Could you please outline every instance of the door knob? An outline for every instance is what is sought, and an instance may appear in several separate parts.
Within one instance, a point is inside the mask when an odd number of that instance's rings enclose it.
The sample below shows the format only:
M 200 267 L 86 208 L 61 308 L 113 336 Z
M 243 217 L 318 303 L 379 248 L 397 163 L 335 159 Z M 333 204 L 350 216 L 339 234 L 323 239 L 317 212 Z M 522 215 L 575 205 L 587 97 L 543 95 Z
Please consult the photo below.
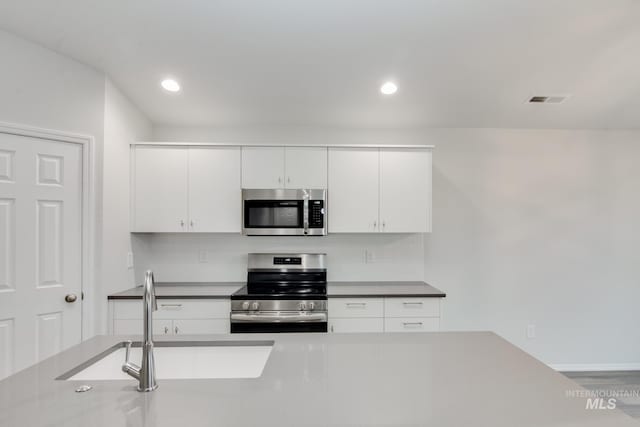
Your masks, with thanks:
M 77 296 L 74 294 L 67 294 L 65 297 L 65 301 L 68 303 L 72 303 L 76 301 L 77 300 Z

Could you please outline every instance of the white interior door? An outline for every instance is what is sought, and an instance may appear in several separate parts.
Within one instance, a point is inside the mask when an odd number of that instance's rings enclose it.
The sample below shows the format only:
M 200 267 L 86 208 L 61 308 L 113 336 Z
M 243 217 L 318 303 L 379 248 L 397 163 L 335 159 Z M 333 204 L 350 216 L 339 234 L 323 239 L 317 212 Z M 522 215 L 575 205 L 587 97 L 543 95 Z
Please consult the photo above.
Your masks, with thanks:
M 379 216 L 379 150 L 375 148 L 329 148 L 329 181 L 328 196 L 329 232 L 358 233 L 371 233 L 379 230 L 378 220 Z
M 0 133 L 0 379 L 80 342 L 81 338 L 82 217 L 82 149 L 81 145 Z M 65 296 L 76 297 L 75 302 L 65 302 Z

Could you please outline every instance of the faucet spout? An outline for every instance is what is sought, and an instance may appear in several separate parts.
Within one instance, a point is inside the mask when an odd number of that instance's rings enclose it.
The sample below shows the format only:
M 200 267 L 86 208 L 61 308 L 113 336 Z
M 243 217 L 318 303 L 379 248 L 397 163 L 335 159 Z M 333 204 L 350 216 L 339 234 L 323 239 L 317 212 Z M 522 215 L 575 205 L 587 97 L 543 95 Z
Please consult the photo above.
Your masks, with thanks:
M 153 350 L 154 346 L 153 341 L 153 336 L 152 313 L 157 310 L 157 305 L 155 293 L 155 286 L 153 272 L 149 269 L 145 274 L 143 304 L 143 331 L 142 354 L 142 360 L 140 368 L 129 361 L 129 357 L 131 341 L 127 342 L 126 359 L 121 369 L 126 373 L 139 381 L 138 391 L 145 392 L 154 391 L 157 387 Z

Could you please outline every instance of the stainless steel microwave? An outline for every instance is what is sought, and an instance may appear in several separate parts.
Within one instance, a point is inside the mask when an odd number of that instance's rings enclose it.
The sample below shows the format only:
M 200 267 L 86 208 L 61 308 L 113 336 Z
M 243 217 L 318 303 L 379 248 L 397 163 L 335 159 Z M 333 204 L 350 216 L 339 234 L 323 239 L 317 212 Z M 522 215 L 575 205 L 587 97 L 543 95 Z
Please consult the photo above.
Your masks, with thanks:
M 322 189 L 242 189 L 242 213 L 243 235 L 266 235 L 321 236 L 327 234 L 326 207 L 326 190 Z

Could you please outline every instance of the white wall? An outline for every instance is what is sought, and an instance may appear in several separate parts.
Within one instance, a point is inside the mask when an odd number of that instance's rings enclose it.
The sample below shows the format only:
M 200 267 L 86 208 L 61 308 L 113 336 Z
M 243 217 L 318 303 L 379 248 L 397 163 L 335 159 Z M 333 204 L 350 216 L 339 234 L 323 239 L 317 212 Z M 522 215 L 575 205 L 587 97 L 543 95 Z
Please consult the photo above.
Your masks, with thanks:
M 111 81 L 107 80 L 105 86 L 104 120 L 103 187 L 103 213 L 100 261 L 98 275 L 100 279 L 96 314 L 96 318 L 102 320 L 95 326 L 98 332 L 106 333 L 107 295 L 134 286 L 134 270 L 127 267 L 127 254 L 132 250 L 129 220 L 129 197 L 130 177 L 129 171 L 130 142 L 147 139 L 151 136 L 151 123 L 118 89 Z
M 106 294 L 128 288 L 134 284 L 132 270 L 126 269 L 126 257 L 130 247 L 129 218 L 129 145 L 131 141 L 150 138 L 152 124 L 118 90 L 102 73 L 92 68 L 6 32 L 0 30 L 0 56 L 4 59 L 0 68 L 0 122 L 5 122 L 86 135 L 94 137 L 95 175 L 95 203 L 94 276 L 87 292 L 89 307 L 85 312 L 89 318 L 89 330 L 85 331 L 88 337 L 97 332 L 105 331 L 106 319 Z
M 93 136 L 96 140 L 97 146 L 101 149 L 103 129 L 104 83 L 104 75 L 94 69 L 6 32 L 0 30 L 0 54 L 2 61 L 0 68 L 0 121 L 77 133 Z
M 425 239 L 425 278 L 448 292 L 444 321 L 446 329 L 489 329 L 497 332 L 542 360 L 554 364 L 623 364 L 640 362 L 640 251 L 638 247 L 640 240 L 640 132 L 525 130 L 457 130 L 434 132 L 432 141 L 437 145 L 434 156 L 434 232 Z M 537 324 L 537 339 L 526 339 L 526 325 Z
M 95 214 L 95 245 L 93 249 L 94 261 L 98 261 L 99 244 L 102 226 L 102 161 L 104 126 L 105 78 L 103 74 L 85 65 L 8 33 L 0 30 L 0 57 L 3 58 L 0 68 L 0 122 L 22 125 L 78 134 L 93 137 L 94 142 L 93 151 L 95 158 L 95 203 L 93 207 Z M 83 331 L 90 337 L 93 332 L 96 319 L 94 310 L 84 310 L 89 331 Z M 99 276 L 94 274 L 91 286 L 99 282 Z M 87 289 L 87 298 L 91 300 L 91 289 Z
M 242 142 L 434 144 L 434 233 L 424 236 L 424 279 L 448 293 L 442 326 L 452 330 L 491 329 L 549 364 L 640 365 L 640 258 L 639 195 L 640 181 L 640 131 L 502 130 L 492 129 L 362 130 L 298 128 L 201 129 L 196 128 L 154 127 L 154 141 L 193 141 Z M 156 265 L 169 280 L 222 277 L 226 280 L 239 280 L 245 252 L 289 247 L 289 242 L 249 240 L 238 237 L 157 236 L 140 243 L 146 252 L 157 258 Z M 419 271 L 418 262 L 412 256 L 407 265 L 401 265 L 403 254 L 422 254 L 413 237 L 393 242 L 399 248 L 398 257 L 379 236 L 348 236 L 328 236 L 326 246 L 327 252 L 352 254 L 343 258 L 331 257 L 330 269 L 333 280 L 382 279 L 412 279 L 405 271 Z M 363 263 L 357 255 L 368 246 L 391 254 L 384 267 L 376 268 Z M 200 246 L 226 262 L 199 265 L 196 261 Z M 537 339 L 526 339 L 527 324 L 537 325 Z M 294 241 L 290 245 L 303 249 L 307 243 Z

